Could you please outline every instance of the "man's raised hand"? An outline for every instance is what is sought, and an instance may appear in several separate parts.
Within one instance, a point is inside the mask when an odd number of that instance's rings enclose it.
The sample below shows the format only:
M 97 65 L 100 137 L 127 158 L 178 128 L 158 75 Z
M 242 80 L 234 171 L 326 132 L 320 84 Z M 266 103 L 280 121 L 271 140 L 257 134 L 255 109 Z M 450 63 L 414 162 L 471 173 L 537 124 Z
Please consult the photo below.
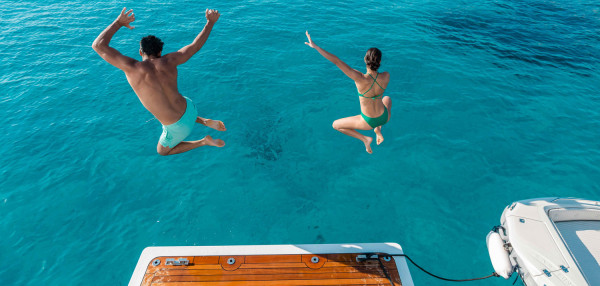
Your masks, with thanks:
M 136 27 L 130 26 L 131 25 L 129 24 L 135 20 L 135 16 L 132 9 L 126 12 L 126 7 L 124 7 L 121 12 L 117 19 L 117 22 L 122 26 L 124 26 L 130 29 L 134 29 Z
M 210 22 L 215 23 L 218 19 L 220 16 L 220 12 L 219 14 L 218 10 L 206 9 L 206 11 L 205 13 L 207 21 Z

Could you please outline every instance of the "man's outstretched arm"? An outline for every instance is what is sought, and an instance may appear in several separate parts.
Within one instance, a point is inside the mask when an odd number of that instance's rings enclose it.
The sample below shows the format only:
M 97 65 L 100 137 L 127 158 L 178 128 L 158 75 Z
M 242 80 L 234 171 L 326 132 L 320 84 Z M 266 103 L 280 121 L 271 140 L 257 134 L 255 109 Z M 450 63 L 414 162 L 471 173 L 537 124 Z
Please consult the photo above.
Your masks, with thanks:
M 211 32 L 214 25 L 218 19 L 220 15 L 217 10 L 211 10 L 207 9 L 205 13 L 207 21 L 204 28 L 197 36 L 192 43 L 182 48 L 178 51 L 165 55 L 167 57 L 171 60 L 171 59 L 178 65 L 182 64 L 186 62 L 196 53 L 200 50 L 207 40 Z
M 123 26 L 133 29 L 134 27 L 130 26 L 130 23 L 134 21 L 135 17 L 132 10 L 125 12 L 127 8 L 123 8 L 119 17 L 104 30 L 95 40 L 92 45 L 92 48 L 105 60 L 114 66 L 124 71 L 128 70 L 133 67 L 136 61 L 135 59 L 125 56 L 115 49 L 109 46 L 109 43 L 116 32 Z

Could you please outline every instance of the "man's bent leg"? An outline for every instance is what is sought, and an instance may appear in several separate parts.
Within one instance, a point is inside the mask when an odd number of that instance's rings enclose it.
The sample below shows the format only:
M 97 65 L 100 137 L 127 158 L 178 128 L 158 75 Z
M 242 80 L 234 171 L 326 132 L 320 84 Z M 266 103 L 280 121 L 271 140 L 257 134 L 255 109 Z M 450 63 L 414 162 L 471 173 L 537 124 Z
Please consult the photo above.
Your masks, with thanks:
M 157 153 L 164 156 L 169 155 L 173 155 L 189 151 L 198 147 L 207 145 L 209 146 L 222 147 L 226 144 L 223 140 L 219 139 L 214 139 L 208 135 L 206 137 L 200 140 L 192 141 L 185 141 L 181 142 L 172 148 L 163 146 L 160 142 L 157 145 Z

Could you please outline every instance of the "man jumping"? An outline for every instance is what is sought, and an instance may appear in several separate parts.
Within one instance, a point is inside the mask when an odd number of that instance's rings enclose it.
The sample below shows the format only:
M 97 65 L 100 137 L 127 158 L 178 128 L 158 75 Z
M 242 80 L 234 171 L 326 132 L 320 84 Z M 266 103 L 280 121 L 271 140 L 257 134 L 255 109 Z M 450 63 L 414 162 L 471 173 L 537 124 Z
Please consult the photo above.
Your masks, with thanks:
M 226 130 L 223 122 L 199 117 L 195 106 L 190 99 L 181 95 L 178 90 L 177 83 L 177 66 L 186 62 L 203 46 L 220 15 L 217 10 L 206 10 L 205 15 L 208 22 L 192 43 L 182 48 L 178 51 L 161 56 L 163 42 L 158 38 L 151 35 L 141 39 L 139 51 L 142 61 L 125 56 L 115 49 L 109 46 L 110 40 L 119 29 L 124 26 L 130 29 L 135 28 L 129 25 L 135 20 L 134 11 L 123 8 L 118 18 L 103 31 L 93 42 L 92 47 L 104 60 L 125 72 L 126 78 L 143 105 L 163 126 L 163 132 L 157 145 L 157 152 L 161 155 L 172 155 L 188 151 L 206 145 L 220 147 L 225 145 L 225 141 L 207 136 L 200 140 L 194 141 L 183 141 L 191 132 L 196 122 L 222 132 Z

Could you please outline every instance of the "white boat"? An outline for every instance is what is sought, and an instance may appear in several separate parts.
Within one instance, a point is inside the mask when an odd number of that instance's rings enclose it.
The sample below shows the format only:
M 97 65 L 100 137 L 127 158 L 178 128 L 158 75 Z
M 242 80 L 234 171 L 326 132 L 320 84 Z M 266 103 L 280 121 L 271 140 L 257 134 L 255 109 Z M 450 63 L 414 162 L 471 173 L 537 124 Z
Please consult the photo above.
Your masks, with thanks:
M 516 271 L 526 285 L 600 285 L 600 202 L 573 198 L 541 198 L 514 202 L 505 208 L 501 217 L 501 225 L 494 228 L 488 235 L 487 240 L 488 248 L 494 269 L 498 274 L 507 279 Z
M 375 285 L 414 286 L 401 246 L 395 243 L 366 243 L 362 244 L 327 244 L 283 245 L 225 246 L 147 247 L 142 253 L 128 286 L 148 286 L 152 285 L 171 286 L 189 286 L 202 285 L 206 286 L 229 285 Z

